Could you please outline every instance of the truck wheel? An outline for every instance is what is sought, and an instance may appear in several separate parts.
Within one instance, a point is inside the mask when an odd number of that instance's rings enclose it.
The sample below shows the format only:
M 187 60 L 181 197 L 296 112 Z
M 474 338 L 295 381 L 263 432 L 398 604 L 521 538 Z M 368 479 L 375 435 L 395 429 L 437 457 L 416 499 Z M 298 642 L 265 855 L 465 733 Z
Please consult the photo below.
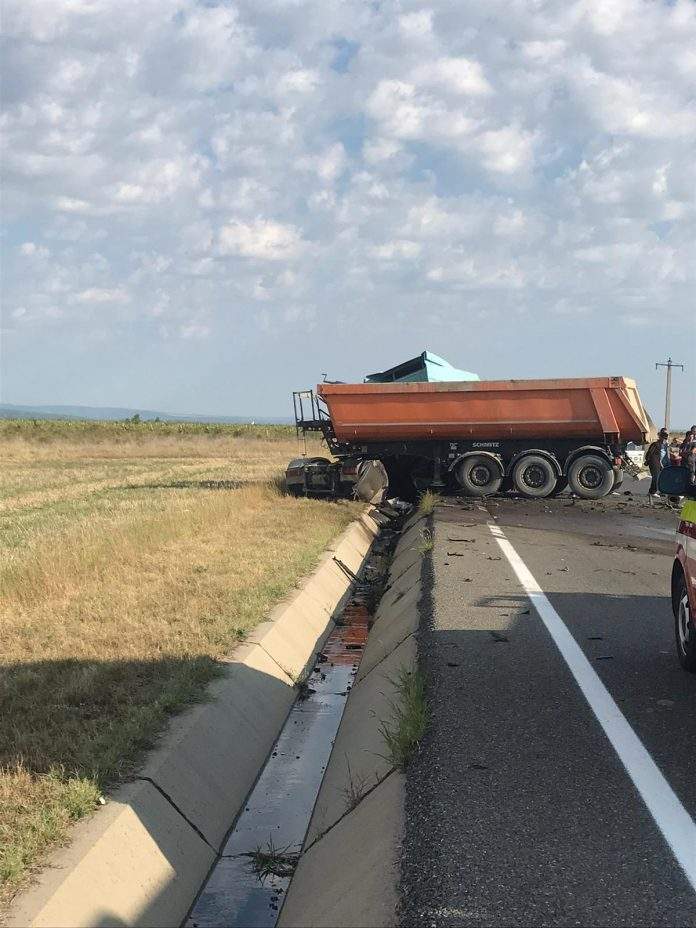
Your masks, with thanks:
M 579 457 L 571 465 L 568 471 L 568 482 L 572 492 L 582 498 L 589 499 L 599 499 L 611 492 L 614 486 L 614 473 L 611 464 L 599 455 L 587 454 Z
M 543 498 L 549 496 L 554 491 L 557 481 L 557 472 L 549 460 L 540 455 L 529 454 L 521 458 L 515 465 L 512 472 L 513 485 L 516 490 L 526 497 L 531 498 Z
M 623 482 L 624 478 L 624 470 L 621 468 L 613 468 L 614 477 L 613 490 L 615 491 L 619 489 Z
M 674 603 L 675 623 L 675 636 L 679 661 L 684 669 L 692 673 L 696 673 L 696 627 L 691 613 L 686 584 L 684 574 L 680 572 Z
M 483 456 L 472 456 L 466 458 L 455 467 L 455 477 L 459 486 L 468 496 L 481 497 L 495 494 L 500 490 L 503 480 L 503 475 L 493 459 Z

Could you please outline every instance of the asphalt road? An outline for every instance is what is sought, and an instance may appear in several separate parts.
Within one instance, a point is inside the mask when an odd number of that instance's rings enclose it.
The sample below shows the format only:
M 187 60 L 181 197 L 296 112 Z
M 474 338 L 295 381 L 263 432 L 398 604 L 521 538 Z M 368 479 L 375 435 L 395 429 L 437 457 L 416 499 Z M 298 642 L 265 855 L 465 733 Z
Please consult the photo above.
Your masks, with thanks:
M 465 926 L 696 926 L 696 894 L 661 831 L 490 528 L 497 524 L 531 573 L 650 757 L 634 760 L 639 773 L 653 761 L 676 797 L 689 828 L 696 815 L 696 677 L 682 671 L 675 656 L 669 590 L 676 512 L 648 506 L 648 500 L 616 496 L 595 504 L 563 498 L 536 502 L 506 498 L 486 505 L 452 500 L 436 511 L 432 575 L 427 579 L 419 647 L 428 682 L 432 721 L 420 752 L 408 770 L 406 824 L 402 866 L 402 925 Z

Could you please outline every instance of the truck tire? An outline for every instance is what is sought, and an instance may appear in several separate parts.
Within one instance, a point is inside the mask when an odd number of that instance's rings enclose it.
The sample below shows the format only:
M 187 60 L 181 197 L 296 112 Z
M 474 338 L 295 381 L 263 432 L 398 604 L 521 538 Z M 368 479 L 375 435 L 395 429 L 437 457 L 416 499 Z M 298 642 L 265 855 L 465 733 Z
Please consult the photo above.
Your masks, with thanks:
M 463 459 L 455 468 L 455 478 L 459 486 L 467 496 L 478 497 L 488 496 L 499 492 L 503 481 L 503 473 L 493 458 L 482 455 L 473 455 Z
M 558 478 L 556 470 L 551 462 L 545 456 L 534 454 L 526 454 L 513 466 L 512 477 L 515 490 L 529 498 L 543 498 L 552 494 L 555 489 Z
M 590 499 L 599 499 L 611 492 L 614 486 L 614 473 L 611 463 L 598 454 L 584 454 L 577 458 L 570 466 L 568 470 L 568 483 L 571 491 L 581 498 Z
M 676 594 L 673 598 L 673 604 L 675 620 L 675 637 L 678 656 L 681 665 L 687 672 L 696 673 L 696 625 L 695 618 L 691 613 L 688 595 L 684 573 L 680 570 L 675 589 Z
M 616 467 L 613 468 L 614 476 L 613 490 L 615 491 L 619 489 L 622 484 L 624 480 L 624 469 Z

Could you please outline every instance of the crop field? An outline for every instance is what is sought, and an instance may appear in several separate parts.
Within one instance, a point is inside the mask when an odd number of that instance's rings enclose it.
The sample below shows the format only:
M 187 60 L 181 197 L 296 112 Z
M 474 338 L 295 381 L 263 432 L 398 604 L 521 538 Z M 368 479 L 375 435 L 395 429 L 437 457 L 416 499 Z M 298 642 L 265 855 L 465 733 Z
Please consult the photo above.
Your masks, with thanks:
M 209 426 L 162 423 L 95 423 L 5 420 L 0 423 L 0 900 L 6 902 L 50 848 L 65 840 L 71 823 L 95 808 L 103 792 L 133 772 L 143 751 L 154 744 L 169 716 L 202 697 L 206 683 L 220 672 L 220 661 L 315 564 L 323 548 L 359 513 L 359 504 L 291 498 L 282 492 L 282 471 L 298 450 L 293 428 L 265 426 Z

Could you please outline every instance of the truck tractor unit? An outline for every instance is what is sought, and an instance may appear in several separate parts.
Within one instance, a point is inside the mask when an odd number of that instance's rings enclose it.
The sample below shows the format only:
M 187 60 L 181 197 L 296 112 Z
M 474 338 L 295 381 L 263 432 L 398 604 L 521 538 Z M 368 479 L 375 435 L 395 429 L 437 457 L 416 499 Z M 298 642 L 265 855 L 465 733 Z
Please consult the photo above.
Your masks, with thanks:
M 297 434 L 320 433 L 333 458 L 298 458 L 288 467 L 287 482 L 291 492 L 349 496 L 377 461 L 388 478 L 390 494 L 409 499 L 427 488 L 481 498 L 511 489 L 528 498 L 548 498 L 568 489 L 580 498 L 599 499 L 619 487 L 627 464 L 626 445 L 644 445 L 655 431 L 633 380 L 624 377 L 497 381 L 321 383 L 315 390 L 293 394 Z

